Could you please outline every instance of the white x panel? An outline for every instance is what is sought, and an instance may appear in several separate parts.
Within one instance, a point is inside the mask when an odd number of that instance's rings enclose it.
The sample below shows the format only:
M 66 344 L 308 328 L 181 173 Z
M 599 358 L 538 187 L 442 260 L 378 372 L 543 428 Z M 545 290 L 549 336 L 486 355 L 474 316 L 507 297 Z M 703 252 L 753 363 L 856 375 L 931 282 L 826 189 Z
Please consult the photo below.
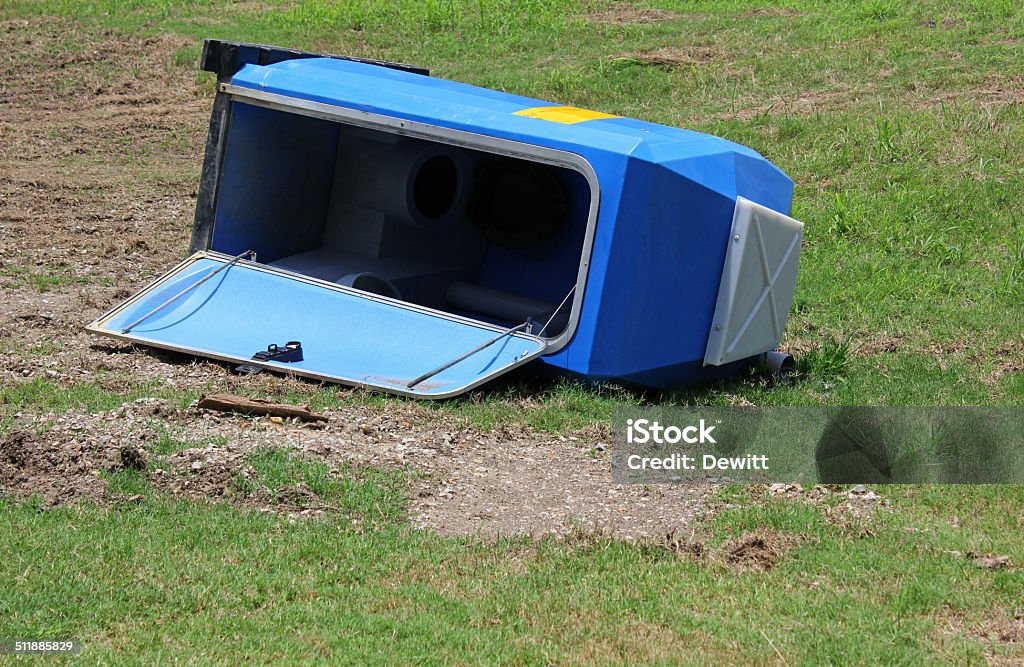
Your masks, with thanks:
M 715 310 L 704 360 L 704 365 L 719 365 L 751 357 L 774 349 L 781 337 L 796 286 L 803 227 L 802 223 L 744 198 L 738 196 Z

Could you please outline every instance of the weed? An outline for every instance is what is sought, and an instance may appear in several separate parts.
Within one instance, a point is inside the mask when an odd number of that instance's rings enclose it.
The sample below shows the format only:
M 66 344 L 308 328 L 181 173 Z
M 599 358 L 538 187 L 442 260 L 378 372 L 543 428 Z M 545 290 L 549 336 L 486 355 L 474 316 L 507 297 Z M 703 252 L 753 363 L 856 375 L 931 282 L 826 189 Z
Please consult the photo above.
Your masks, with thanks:
M 404 503 L 403 492 L 405 474 L 367 469 L 356 474 L 352 469 L 332 470 L 323 462 L 306 460 L 296 453 L 277 448 L 257 450 L 247 457 L 248 470 L 244 470 L 236 477 L 235 487 L 242 496 L 266 494 L 275 502 L 293 502 L 298 499 L 301 504 L 308 504 L 309 497 L 338 509 L 344 514 L 370 523 L 393 522 L 402 516 Z
M 143 472 L 133 469 L 124 469 L 111 472 L 105 472 L 101 474 L 106 482 L 106 492 L 108 496 L 113 497 L 121 496 L 127 498 L 139 496 L 148 496 L 151 492 L 151 488 Z
M 803 376 L 807 376 L 823 380 L 843 380 L 847 372 L 849 349 L 848 343 L 831 338 L 826 338 L 819 347 L 811 350 L 798 360 L 798 373 Z

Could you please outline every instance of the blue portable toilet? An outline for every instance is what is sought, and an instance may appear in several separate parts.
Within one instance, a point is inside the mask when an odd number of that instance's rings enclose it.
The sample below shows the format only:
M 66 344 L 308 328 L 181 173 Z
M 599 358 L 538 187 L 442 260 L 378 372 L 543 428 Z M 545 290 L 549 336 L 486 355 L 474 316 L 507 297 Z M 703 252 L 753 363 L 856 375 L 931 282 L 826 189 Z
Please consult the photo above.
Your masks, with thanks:
M 793 181 L 755 151 L 720 138 L 438 79 L 415 67 L 207 39 L 201 65 L 218 76 L 189 258 L 130 299 L 88 325 L 90 331 L 143 344 L 325 380 L 427 398 L 452 397 L 531 360 L 567 376 L 667 388 L 729 375 L 772 352 L 780 339 L 795 289 L 803 225 L 789 217 Z

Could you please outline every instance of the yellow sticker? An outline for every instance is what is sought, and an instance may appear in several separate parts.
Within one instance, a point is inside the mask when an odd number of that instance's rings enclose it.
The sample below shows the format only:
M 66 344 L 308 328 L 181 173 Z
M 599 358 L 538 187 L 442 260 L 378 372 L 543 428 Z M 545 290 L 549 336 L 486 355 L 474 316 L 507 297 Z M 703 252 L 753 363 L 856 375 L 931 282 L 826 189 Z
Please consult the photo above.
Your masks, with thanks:
M 524 109 L 513 114 L 517 115 L 541 119 L 564 124 L 573 124 L 589 120 L 619 118 L 619 116 L 578 108 L 566 106 L 546 106 Z

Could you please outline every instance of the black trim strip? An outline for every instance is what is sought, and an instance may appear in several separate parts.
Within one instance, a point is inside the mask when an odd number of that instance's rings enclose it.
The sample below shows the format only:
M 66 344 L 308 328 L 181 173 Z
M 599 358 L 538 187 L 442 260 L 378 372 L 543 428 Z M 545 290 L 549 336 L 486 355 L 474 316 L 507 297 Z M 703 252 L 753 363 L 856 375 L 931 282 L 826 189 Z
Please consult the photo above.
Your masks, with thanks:
M 429 70 L 423 67 L 399 63 L 354 57 L 324 54 L 267 45 L 209 39 L 204 39 L 204 45 L 200 63 L 200 70 L 216 73 L 220 81 L 225 82 L 246 64 L 268 65 L 288 60 L 322 57 L 360 62 L 422 75 L 429 76 Z

